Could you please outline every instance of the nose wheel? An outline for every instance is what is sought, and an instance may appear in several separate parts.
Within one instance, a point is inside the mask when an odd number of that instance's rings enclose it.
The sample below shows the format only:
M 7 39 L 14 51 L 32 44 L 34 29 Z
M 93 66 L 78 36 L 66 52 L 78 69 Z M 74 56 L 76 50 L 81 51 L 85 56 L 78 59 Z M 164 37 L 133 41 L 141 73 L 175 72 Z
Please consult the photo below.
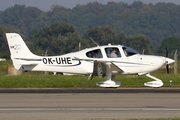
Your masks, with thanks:
M 158 88 L 160 87 L 164 85 L 163 84 L 162 80 L 159 79 L 150 75 L 151 74 L 147 74 L 146 76 L 151 78 L 152 79 L 156 80 L 154 81 L 153 81 L 145 83 L 143 84 L 146 86 L 157 88 Z

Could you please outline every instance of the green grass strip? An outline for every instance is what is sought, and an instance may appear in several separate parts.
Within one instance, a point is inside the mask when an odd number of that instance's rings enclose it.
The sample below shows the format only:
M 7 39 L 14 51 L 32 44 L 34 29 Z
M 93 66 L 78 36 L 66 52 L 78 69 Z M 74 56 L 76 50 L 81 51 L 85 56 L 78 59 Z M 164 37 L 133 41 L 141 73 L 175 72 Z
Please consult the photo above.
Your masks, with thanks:
M 5 75 L 1 75 L 0 78 L 0 87 L 97 87 L 96 84 L 96 83 L 107 80 L 106 79 L 106 77 L 104 78 L 98 78 L 97 76 L 93 77 L 93 80 L 87 80 L 88 78 L 88 76 L 82 75 L 20 75 L 14 76 L 16 75 L 9 76 Z M 145 87 L 143 83 L 148 82 L 153 81 L 153 80 L 143 75 L 144 76 L 137 76 L 139 77 L 132 75 L 124 75 L 122 76 L 116 76 L 116 80 L 120 81 L 121 83 L 121 87 Z M 180 85 L 180 74 L 156 74 L 152 74 L 153 76 L 158 78 L 162 80 L 164 84 L 164 87 L 170 87 L 169 79 L 170 80 L 172 80 L 172 87 L 179 87 Z

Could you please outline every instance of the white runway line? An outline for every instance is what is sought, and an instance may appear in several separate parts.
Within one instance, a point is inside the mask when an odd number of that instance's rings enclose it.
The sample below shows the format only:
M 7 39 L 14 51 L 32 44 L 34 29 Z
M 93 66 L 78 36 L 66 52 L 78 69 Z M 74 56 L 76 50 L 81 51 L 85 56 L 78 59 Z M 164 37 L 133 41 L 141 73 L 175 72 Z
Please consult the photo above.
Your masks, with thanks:
M 180 108 L 0 108 L 0 111 L 180 111 Z

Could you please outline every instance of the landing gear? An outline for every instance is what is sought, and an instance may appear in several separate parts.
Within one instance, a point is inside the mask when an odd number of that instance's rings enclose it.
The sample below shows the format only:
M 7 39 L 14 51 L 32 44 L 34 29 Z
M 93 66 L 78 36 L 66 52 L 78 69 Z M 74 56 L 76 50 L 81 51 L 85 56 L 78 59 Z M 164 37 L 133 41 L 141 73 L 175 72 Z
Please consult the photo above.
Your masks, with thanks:
M 96 83 L 97 86 L 104 87 L 115 87 L 116 88 L 120 86 L 121 84 L 121 82 L 115 80 L 115 75 L 112 75 L 111 66 L 110 67 L 111 63 L 106 63 L 106 72 L 107 80 L 102 82 Z M 100 68 L 96 68 L 99 70 L 100 70 Z M 100 65 L 99 67 L 101 67 Z
M 111 87 L 116 88 L 120 86 L 122 84 L 120 82 L 115 80 L 116 81 L 111 80 L 107 80 L 102 82 L 96 83 L 97 86 L 104 87 Z
M 161 87 L 162 85 L 163 87 L 163 82 L 159 79 L 154 77 L 149 74 L 146 75 L 146 76 L 151 78 L 152 79 L 156 80 L 154 81 L 153 81 L 145 83 L 143 84 L 146 86 L 157 88 Z

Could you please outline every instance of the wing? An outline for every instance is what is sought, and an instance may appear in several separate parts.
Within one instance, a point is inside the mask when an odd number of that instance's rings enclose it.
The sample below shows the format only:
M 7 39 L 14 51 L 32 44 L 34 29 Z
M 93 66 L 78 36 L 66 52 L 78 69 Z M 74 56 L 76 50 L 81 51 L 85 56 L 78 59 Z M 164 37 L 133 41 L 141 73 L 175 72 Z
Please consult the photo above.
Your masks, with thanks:
M 95 75 L 101 77 L 101 76 L 105 76 L 109 73 L 111 72 L 113 74 L 122 74 L 124 71 L 116 65 L 115 66 L 114 61 L 99 60 L 95 59 L 97 60 L 93 59 L 81 59 L 76 57 L 75 56 L 73 60 L 78 60 L 82 61 L 80 60 L 88 61 L 92 61 L 94 62 L 93 71 L 92 75 L 90 75 L 89 79 L 93 76 Z M 110 68 L 109 66 L 110 64 Z
M 120 73 L 124 72 L 122 69 L 117 66 L 112 62 L 111 63 L 111 71 L 118 71 L 116 72 Z
M 111 71 L 113 75 L 114 74 L 122 74 L 124 71 L 113 63 L 114 62 L 108 62 L 102 61 L 104 62 L 98 61 L 94 61 L 94 64 L 93 75 L 98 75 L 99 77 L 103 76 L 107 76 L 105 75 Z M 110 68 L 109 66 L 110 63 Z

